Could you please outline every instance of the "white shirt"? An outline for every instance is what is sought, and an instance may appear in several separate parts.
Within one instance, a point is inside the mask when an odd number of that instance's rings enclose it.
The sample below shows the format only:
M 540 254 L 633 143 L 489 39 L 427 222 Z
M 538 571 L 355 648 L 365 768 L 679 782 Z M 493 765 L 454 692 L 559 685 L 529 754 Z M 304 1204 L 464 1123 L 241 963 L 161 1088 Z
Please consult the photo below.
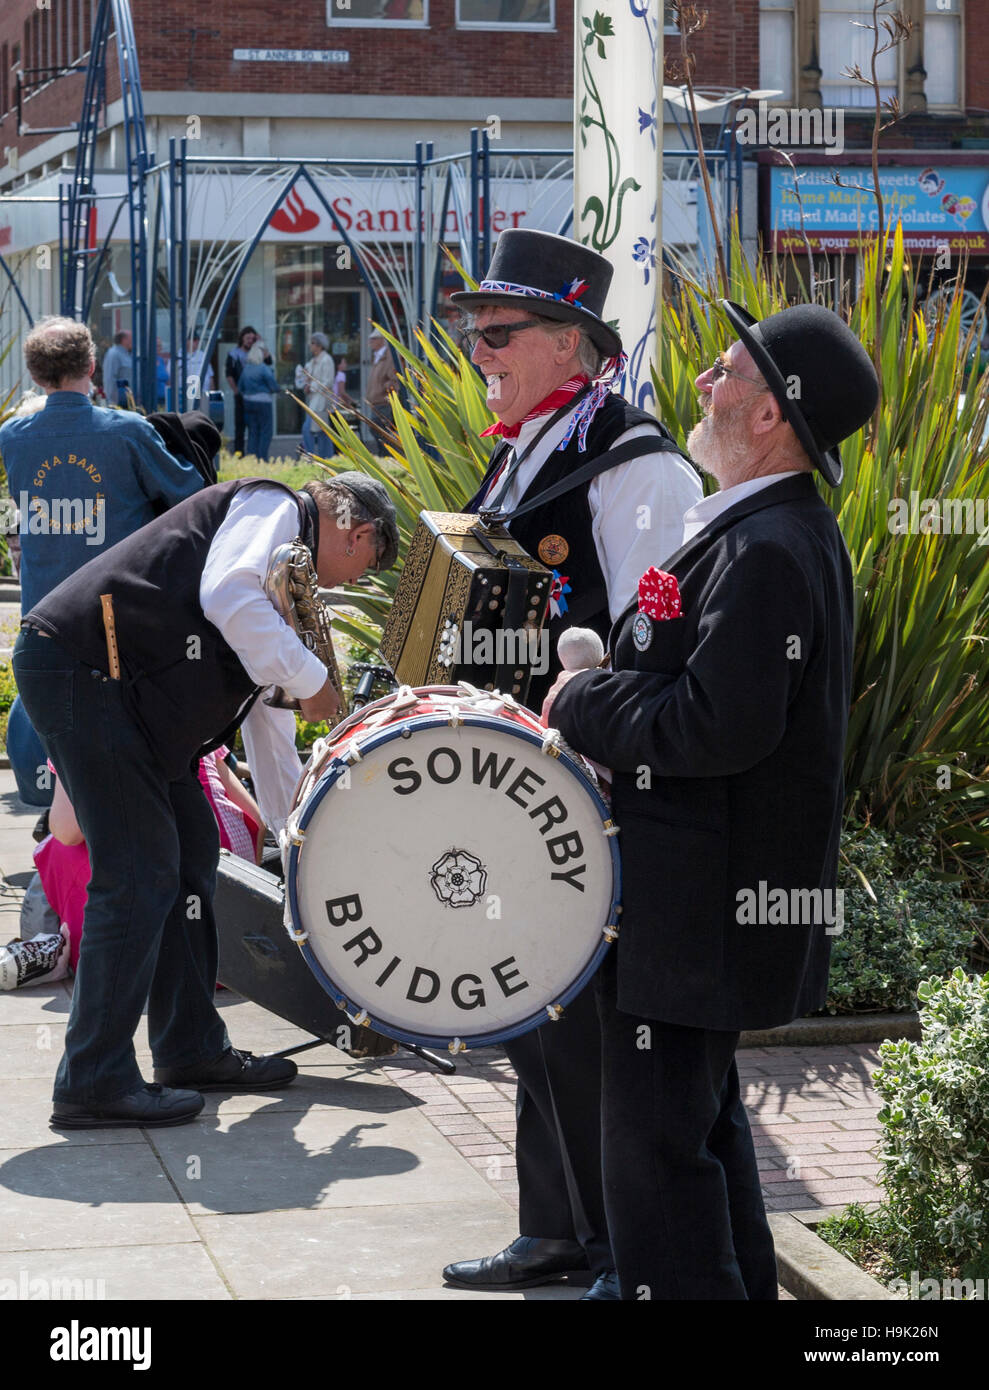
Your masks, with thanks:
M 684 513 L 702 496 L 701 483 L 693 467 L 675 452 L 657 450 L 656 454 L 634 459 L 593 479 L 588 488 L 588 500 L 592 518 L 592 533 L 599 562 L 606 582 L 610 615 L 613 622 L 637 596 L 639 579 L 651 564 L 659 566 L 680 547 Z M 537 473 L 563 439 L 570 415 L 557 422 L 518 470 L 500 504 L 506 511 L 518 505 Z M 546 424 L 546 416 L 524 423 L 514 446 L 521 455 Z M 641 438 L 656 437 L 654 428 L 642 424 L 624 432 L 614 445 Z M 487 501 L 499 498 L 508 471 L 514 460 L 511 454 L 504 474 L 496 482 Z M 556 567 L 561 574 L 568 574 L 566 561 Z
M 237 492 L 209 548 L 198 593 L 205 617 L 216 626 L 257 685 L 281 685 L 294 698 L 305 699 L 319 692 L 326 680 L 326 669 L 281 617 L 263 590 L 271 555 L 280 546 L 299 536 L 299 508 L 281 489 L 261 484 Z M 264 822 L 277 834 L 291 810 L 301 764 L 295 745 L 295 714 L 291 711 L 270 708 L 258 697 L 242 725 L 245 748 Z
M 741 500 L 777 482 L 783 478 L 797 475 L 802 470 L 790 470 L 783 472 L 766 475 L 743 482 L 703 498 L 688 510 L 683 517 L 683 534 L 681 543 L 685 544 L 706 527 L 718 516 Z

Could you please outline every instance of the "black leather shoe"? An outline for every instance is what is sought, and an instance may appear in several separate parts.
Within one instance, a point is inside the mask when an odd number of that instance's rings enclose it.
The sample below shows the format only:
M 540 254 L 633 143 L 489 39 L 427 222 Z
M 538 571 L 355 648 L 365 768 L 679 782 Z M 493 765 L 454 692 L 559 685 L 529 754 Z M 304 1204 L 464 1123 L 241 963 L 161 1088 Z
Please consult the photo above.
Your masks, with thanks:
M 146 1128 L 170 1126 L 188 1123 L 197 1117 L 205 1103 L 202 1096 L 193 1090 L 170 1089 L 158 1084 L 146 1084 L 111 1102 L 83 1105 L 61 1102 L 54 1102 L 50 1123 L 52 1128 L 65 1129 L 137 1127 Z
M 470 1289 L 502 1289 L 507 1290 L 532 1287 L 557 1281 L 569 1274 L 588 1270 L 586 1255 L 580 1244 L 574 1241 L 520 1236 L 506 1249 L 493 1256 L 451 1264 L 443 1270 L 443 1277 L 450 1285 Z
M 202 1092 L 213 1091 L 261 1091 L 282 1088 L 291 1083 L 297 1075 L 297 1066 L 292 1060 L 272 1055 L 259 1056 L 230 1047 L 213 1061 L 188 1068 L 154 1068 L 155 1081 L 167 1086 L 186 1086 Z
M 598 1276 L 592 1285 L 579 1301 L 621 1301 L 621 1292 L 618 1277 L 616 1271 L 609 1271 Z

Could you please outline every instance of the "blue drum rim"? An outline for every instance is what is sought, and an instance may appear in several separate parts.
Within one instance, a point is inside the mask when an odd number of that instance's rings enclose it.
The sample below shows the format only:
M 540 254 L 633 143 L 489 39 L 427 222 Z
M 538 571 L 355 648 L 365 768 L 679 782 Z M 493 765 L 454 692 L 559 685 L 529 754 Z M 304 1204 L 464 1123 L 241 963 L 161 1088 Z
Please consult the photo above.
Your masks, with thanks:
M 404 717 L 373 733 L 362 746 L 362 755 L 403 736 L 404 730 L 452 727 L 449 714 L 429 714 Z M 467 1049 L 509 1041 L 551 1021 L 545 1005 L 512 1027 L 481 1033 L 466 1033 L 455 1035 Z M 336 1006 L 352 1016 L 364 1012 L 366 1007 L 350 999 L 332 979 L 316 957 L 307 940 L 296 941 L 308 967 Z M 458 717 L 461 724 L 510 733 L 542 750 L 544 739 L 526 726 L 463 709 Z M 436 1047 L 447 1047 L 455 1040 L 452 1036 L 413 1031 L 384 1023 L 370 1013 L 366 1025 L 396 1041 Z M 304 832 L 320 803 L 351 764 L 336 756 L 316 784 L 298 824 Z M 581 973 L 553 1002 L 564 1009 L 584 989 L 598 969 L 611 944 L 604 935 L 604 923 L 599 944 Z M 297 879 L 301 845 L 291 844 L 286 875 L 286 887 L 293 926 L 298 929 L 301 922 L 297 890 Z M 559 749 L 559 757 L 587 790 L 603 822 L 611 819 L 609 808 L 592 782 L 565 749 Z M 616 835 L 607 836 L 613 871 L 613 894 L 609 908 L 609 921 L 617 925 L 621 891 L 621 864 Z

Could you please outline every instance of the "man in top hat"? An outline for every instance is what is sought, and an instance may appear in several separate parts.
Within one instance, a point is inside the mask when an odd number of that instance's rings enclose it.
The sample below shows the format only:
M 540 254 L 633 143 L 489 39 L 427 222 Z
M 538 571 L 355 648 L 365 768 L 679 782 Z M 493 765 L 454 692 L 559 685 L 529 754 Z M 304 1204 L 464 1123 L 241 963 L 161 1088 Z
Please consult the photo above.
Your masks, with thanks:
M 398 555 L 396 512 L 381 484 L 356 472 L 310 483 L 300 494 L 270 480 L 242 479 L 202 489 L 77 571 L 26 613 L 12 658 L 18 689 L 68 795 L 89 849 L 92 868 L 72 1009 L 55 1085 L 52 1124 L 59 1129 L 149 1127 L 186 1123 L 202 1110 L 204 1090 L 249 1091 L 282 1088 L 297 1074 L 289 1059 L 254 1056 L 231 1047 L 213 999 L 218 957 L 212 902 L 219 847 L 217 825 L 196 774 L 199 757 L 227 742 L 242 722 L 264 817 L 275 829 L 288 811 L 299 772 L 292 713 L 257 703 L 263 688 L 275 683 L 296 699 L 309 722 L 332 717 L 339 704 L 323 664 L 279 615 L 264 588 L 271 560 L 280 547 L 298 538 L 307 547 L 322 586 L 356 581 L 368 567 L 389 567 Z M 145 1084 L 136 1061 L 133 1037 L 146 1001 L 155 1083 Z
M 671 553 L 680 542 L 683 512 L 702 495 L 696 473 L 655 417 L 632 406 L 612 388 L 624 367 L 620 337 L 602 316 L 613 267 L 594 251 L 563 237 L 516 228 L 501 234 L 490 268 L 477 290 L 451 296 L 470 315 L 464 334 L 474 362 L 488 379 L 487 401 L 498 420 L 486 433 L 502 436 L 479 491 L 465 509 L 503 512 L 513 535 L 555 573 L 548 626 L 555 661 L 558 636 L 571 624 L 593 628 L 603 637 L 634 594 L 638 576 L 648 564 Z M 519 1078 L 517 1154 L 521 1237 L 496 1255 L 454 1263 L 443 1272 L 450 1282 L 467 1288 L 520 1288 L 552 1281 L 571 1272 L 595 1279 L 590 1297 L 602 1297 L 614 1269 L 604 1215 L 600 1163 L 600 1046 L 593 997 L 587 989 L 567 1007 L 563 1018 L 505 1045 Z M 558 667 L 533 679 L 528 702 L 537 711 Z M 571 478 L 578 484 L 544 502 L 545 493 Z
M 853 655 L 852 567 L 832 510 L 817 493 L 815 472 L 832 488 L 843 476 L 837 444 L 868 421 L 879 399 L 875 372 L 861 344 L 833 312 L 816 304 L 789 308 L 757 323 L 739 307 L 722 302 L 738 339 L 696 380 L 705 416 L 688 438 L 692 456 L 721 486 L 685 514 L 683 544 L 660 571 L 648 570 L 611 636 L 612 668 L 560 678 L 549 719 L 577 749 L 614 770 L 613 813 L 622 833 L 624 909 L 619 939 L 596 978 L 602 1032 L 604 1177 L 609 1226 L 623 1299 L 774 1299 L 777 1292 L 775 1259 L 734 1058 L 740 1030 L 777 1026 L 824 1005 L 832 934 L 841 930 L 834 899 L 843 796 L 842 768 Z

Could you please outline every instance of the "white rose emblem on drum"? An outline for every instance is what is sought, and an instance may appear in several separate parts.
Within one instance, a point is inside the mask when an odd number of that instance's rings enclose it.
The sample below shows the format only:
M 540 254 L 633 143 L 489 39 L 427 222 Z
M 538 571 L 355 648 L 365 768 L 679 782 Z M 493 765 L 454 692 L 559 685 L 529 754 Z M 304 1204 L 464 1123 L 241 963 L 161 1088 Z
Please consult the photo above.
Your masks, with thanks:
M 486 882 L 486 872 L 478 860 L 463 851 L 450 851 L 432 866 L 431 879 L 434 890 L 441 901 L 454 907 L 473 906 L 484 893 Z
M 588 982 L 617 931 L 620 873 L 615 827 L 584 763 L 558 747 L 557 736 L 512 700 L 465 686 L 400 691 L 357 712 L 335 729 L 307 766 L 289 825 L 286 876 L 289 926 L 316 978 L 341 1007 L 389 1037 L 427 1045 L 478 1046 L 510 1038 L 553 1018 Z

